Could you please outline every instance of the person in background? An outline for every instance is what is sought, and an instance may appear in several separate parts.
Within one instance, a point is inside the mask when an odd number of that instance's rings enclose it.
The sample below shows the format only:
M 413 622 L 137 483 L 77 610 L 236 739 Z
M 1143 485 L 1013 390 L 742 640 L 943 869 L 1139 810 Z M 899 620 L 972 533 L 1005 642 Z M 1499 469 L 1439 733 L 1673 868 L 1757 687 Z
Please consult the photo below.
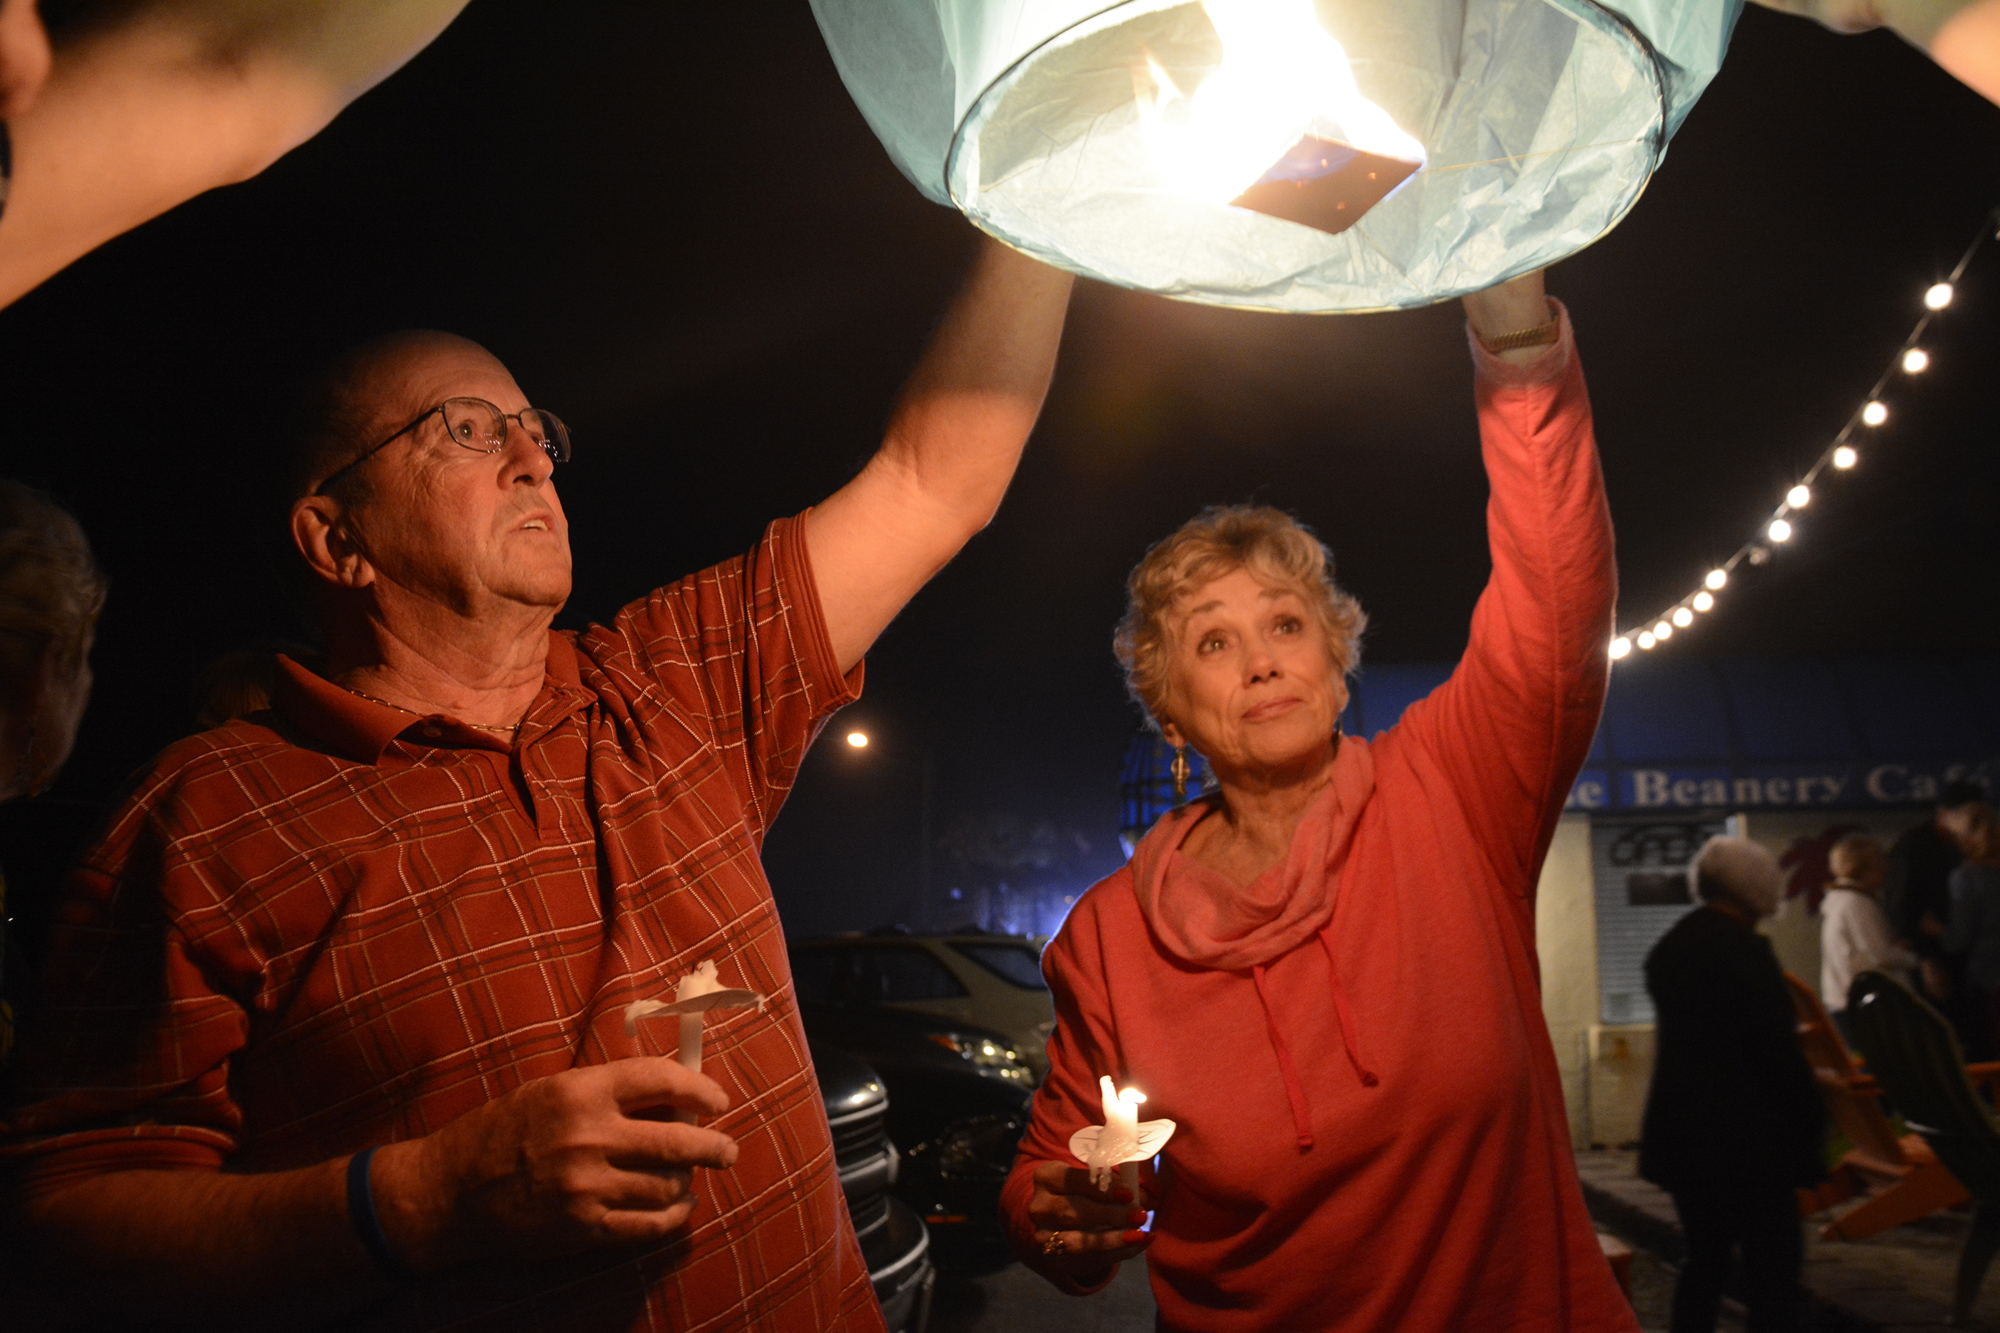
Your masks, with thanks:
M 88 657 L 107 588 L 77 520 L 42 493 L 12 480 L 0 480 L 0 803 L 40 793 L 54 777 L 71 752 L 93 682 Z M 15 1015 L 23 998 L 25 979 L 18 950 L 8 938 L 4 879 L 0 879 L 0 1071 L 5 1069 L 13 1044 Z
M 1950 874 L 1963 858 L 1958 840 L 1986 796 L 1983 787 L 1960 779 L 1944 786 L 1930 818 L 1899 835 L 1891 847 L 1881 901 L 1894 932 L 1911 946 L 1919 957 L 1919 980 L 1931 999 L 1943 1007 L 1952 1004 L 1952 974 L 1942 941 L 1951 916 Z
M 1754 1333 L 1791 1333 L 1803 1326 L 1804 1300 L 1800 1280 L 1804 1243 L 1795 1192 L 1824 1180 L 1825 1110 L 1798 1038 L 1790 996 L 1775 954 L 1756 924 L 1775 913 L 1783 895 L 1783 873 L 1768 850 L 1744 838 L 1715 837 L 1702 847 L 1688 871 L 1698 908 L 1685 914 L 1656 944 L 1645 961 L 1646 985 L 1656 1007 L 1656 1060 L 1642 1125 L 1640 1175 L 1672 1193 L 1686 1239 L 1687 1257 L 1676 1283 L 1672 1305 L 1672 1333 L 1712 1333 L 1732 1269 Z
M 34 796 L 51 782 L 71 752 L 92 685 L 89 655 L 107 587 L 77 520 L 43 493 L 15 481 L 0 479 L 0 802 Z M 25 954 L 10 931 L 5 876 L 0 874 L 0 1090 L 7 1084 L 18 1019 L 33 1016 L 24 1004 L 31 992 Z M 33 1296 L 14 1248 L 0 1240 L 0 1323 L 23 1330 L 41 1327 L 50 1314 Z
M 1912 947 L 1898 939 L 1877 899 L 1887 875 L 1887 858 L 1878 841 L 1863 835 L 1851 835 L 1840 840 L 1830 851 L 1829 862 L 1834 878 L 1821 904 L 1821 999 L 1843 1038 L 1847 1036 L 1847 996 L 1854 977 L 1861 971 L 1874 970 L 1903 975 L 1916 965 L 1917 957 Z
M 53 58 L 33 0 L 0 0 L 0 178 L 12 167 L 0 229 L 0 306 L 6 305 L 104 242 L 207 190 L 251 178 L 325 127 L 338 113 L 425 47 L 462 9 L 467 0 L 157 0 L 100 5 L 57 35 Z
M 1834 31 L 1852 34 L 1885 27 L 1925 52 L 1945 70 L 1990 101 L 2000 104 L 2000 0 L 1755 0 L 1765 7 L 1814 19 Z
M 1954 1017 L 1968 1061 L 1990 1060 L 2000 1053 L 2000 1024 L 1994 1008 L 2000 1000 L 2000 832 L 1993 807 L 1983 801 L 1965 808 L 1956 824 L 1964 858 L 1950 875 L 1951 917 L 1942 945 L 1957 965 L 1959 999 Z
M 198 674 L 191 691 L 194 729 L 199 733 L 269 709 L 283 675 L 281 657 L 315 671 L 323 664 L 317 651 L 303 644 L 275 642 L 221 654 Z

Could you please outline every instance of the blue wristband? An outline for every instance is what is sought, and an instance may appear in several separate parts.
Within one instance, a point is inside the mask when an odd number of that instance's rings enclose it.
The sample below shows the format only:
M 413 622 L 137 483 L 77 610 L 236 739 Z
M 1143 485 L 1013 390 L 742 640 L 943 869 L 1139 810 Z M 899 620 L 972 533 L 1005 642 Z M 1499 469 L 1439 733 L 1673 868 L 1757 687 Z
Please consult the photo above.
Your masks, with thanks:
M 394 1280 L 405 1283 L 415 1277 L 395 1254 L 382 1227 L 374 1204 L 370 1182 L 370 1166 L 376 1148 L 370 1147 L 354 1155 L 348 1165 L 346 1177 L 348 1212 L 357 1237 L 380 1272 Z

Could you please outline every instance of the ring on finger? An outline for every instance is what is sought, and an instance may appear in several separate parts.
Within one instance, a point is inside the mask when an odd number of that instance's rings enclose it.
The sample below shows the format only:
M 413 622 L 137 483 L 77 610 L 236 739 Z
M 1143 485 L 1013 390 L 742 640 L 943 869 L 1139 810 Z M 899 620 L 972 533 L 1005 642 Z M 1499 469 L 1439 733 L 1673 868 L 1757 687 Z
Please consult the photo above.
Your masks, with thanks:
M 1070 1247 L 1063 1237 L 1063 1233 L 1058 1231 L 1049 1233 L 1042 1243 L 1042 1253 L 1051 1256 L 1070 1253 Z

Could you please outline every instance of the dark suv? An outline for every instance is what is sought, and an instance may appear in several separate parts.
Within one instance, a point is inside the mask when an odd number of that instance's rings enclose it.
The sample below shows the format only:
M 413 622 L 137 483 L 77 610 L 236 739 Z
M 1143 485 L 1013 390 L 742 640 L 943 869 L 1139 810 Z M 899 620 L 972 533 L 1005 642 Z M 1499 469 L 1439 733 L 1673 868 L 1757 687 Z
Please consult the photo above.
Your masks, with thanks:
M 831 1130 L 837 1171 L 876 1295 L 891 1333 L 925 1333 L 935 1279 L 926 1224 L 910 1205 L 889 1193 L 898 1176 L 899 1155 L 885 1133 L 889 1102 L 881 1080 L 865 1062 L 847 1052 L 814 1042 L 809 1046 Z

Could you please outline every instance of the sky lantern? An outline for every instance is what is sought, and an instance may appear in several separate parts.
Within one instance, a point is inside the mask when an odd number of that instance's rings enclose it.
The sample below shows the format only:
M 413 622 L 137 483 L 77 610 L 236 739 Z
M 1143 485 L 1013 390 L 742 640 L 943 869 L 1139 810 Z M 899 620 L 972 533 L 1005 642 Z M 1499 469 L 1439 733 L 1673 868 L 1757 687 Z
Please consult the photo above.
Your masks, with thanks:
M 957 207 L 983 229 L 1048 263 L 1120 285 L 1209 304 L 1288 311 L 1352 311 L 1416 306 L 1449 298 L 1558 260 L 1599 238 L 1633 206 L 1688 111 L 1719 66 L 1742 0 L 1125 0 L 811 0 L 844 84 L 900 169 L 931 199 Z

